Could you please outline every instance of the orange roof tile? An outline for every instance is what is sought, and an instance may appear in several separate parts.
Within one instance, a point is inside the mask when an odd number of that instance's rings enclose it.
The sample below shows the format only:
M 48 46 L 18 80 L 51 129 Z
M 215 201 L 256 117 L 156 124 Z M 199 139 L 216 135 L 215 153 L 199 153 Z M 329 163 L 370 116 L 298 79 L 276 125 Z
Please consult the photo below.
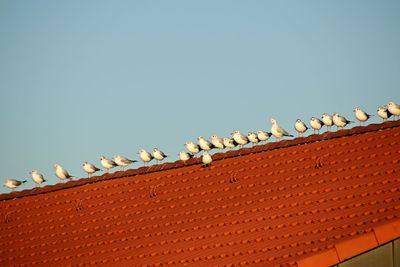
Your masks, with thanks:
M 400 199 L 400 156 L 400 121 L 391 122 L 273 143 L 214 155 L 212 167 L 203 168 L 199 159 L 193 159 L 186 166 L 180 162 L 168 163 L 148 168 L 141 168 L 46 187 L 0 195 L 0 265 L 21 264 L 57 265 L 61 263 L 79 265 L 87 264 L 118 265 L 157 265 L 188 264 L 202 266 L 220 265 L 289 266 L 309 266 L 334 264 L 378 245 L 399 237 Z

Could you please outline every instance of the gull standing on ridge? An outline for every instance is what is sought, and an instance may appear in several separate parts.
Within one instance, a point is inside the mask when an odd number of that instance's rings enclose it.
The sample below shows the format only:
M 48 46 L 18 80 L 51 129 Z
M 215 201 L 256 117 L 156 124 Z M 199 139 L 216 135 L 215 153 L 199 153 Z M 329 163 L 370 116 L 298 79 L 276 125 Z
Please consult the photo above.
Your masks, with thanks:
M 54 168 L 55 174 L 59 179 L 65 181 L 65 179 L 70 179 L 70 180 L 75 176 L 70 175 L 69 172 L 60 165 L 58 164 L 54 164 Z
M 165 155 L 163 151 L 159 150 L 158 148 L 154 148 L 153 151 L 153 158 L 154 158 L 159 162 L 161 162 L 165 157 L 166 159 L 167 155 Z
M 200 149 L 199 145 L 191 141 L 189 141 L 184 144 L 188 151 L 192 153 L 194 155 L 200 152 L 201 149 Z
M 333 120 L 334 124 L 338 127 L 336 128 L 341 128 L 343 129 L 347 124 L 354 123 L 353 121 L 349 121 L 344 117 L 338 114 L 339 113 L 334 113 L 333 118 Z
M 108 174 L 110 169 L 115 167 L 118 166 L 117 163 L 112 160 L 105 157 L 106 156 L 101 156 L 100 160 L 101 164 L 106 170 L 106 171 Z
M 83 170 L 88 174 L 88 178 L 90 178 L 92 174 L 98 171 L 102 171 L 102 170 L 98 168 L 94 165 L 88 162 L 85 162 L 81 165 L 83 166 Z
M 327 130 L 330 131 L 331 127 L 334 123 L 333 124 L 333 120 L 332 116 L 326 113 L 325 112 L 322 116 L 322 120 L 323 124 L 327 126 Z
M 314 131 L 314 135 L 316 130 L 319 135 L 319 130 L 322 128 L 323 124 L 323 123 L 320 119 L 313 117 L 311 117 L 310 121 L 310 125 L 313 129 Z
M 241 132 L 237 130 L 231 133 L 231 134 L 235 142 L 241 146 L 242 147 L 248 143 L 249 142 L 248 138 L 244 135 L 240 133 Z
M 179 159 L 185 163 L 185 162 L 191 158 L 193 158 L 193 155 L 189 153 L 182 151 L 177 155 L 179 155 Z
M 392 101 L 387 104 L 388 110 L 390 113 L 394 115 L 394 116 L 396 120 L 399 115 L 400 117 L 400 105 L 396 104 L 396 103 Z
M 295 129 L 299 134 L 301 137 L 303 133 L 308 130 L 308 128 L 304 122 L 299 119 L 297 119 L 295 123 L 295 126 L 294 127 Z
M 271 132 L 274 136 L 278 142 L 281 138 L 285 136 L 292 137 L 294 136 L 292 135 L 279 126 L 277 122 L 274 118 L 271 118 L 272 127 L 271 128 Z
M 150 162 L 154 157 L 148 152 L 144 149 L 140 149 L 138 153 L 139 153 L 140 159 L 144 162 L 144 166 L 146 166 L 146 163 Z
M 259 143 L 259 140 L 256 133 L 252 132 L 249 132 L 247 135 L 248 140 L 252 143 L 252 145 Z
M 359 121 L 360 125 L 360 126 L 372 116 L 374 116 L 369 114 L 368 114 L 359 107 L 356 107 L 354 110 L 355 116 L 358 121 Z
M 377 112 L 378 116 L 382 118 L 383 121 L 385 121 L 393 115 L 388 111 L 388 109 L 387 108 L 383 106 L 379 106 L 377 110 Z
M 33 170 L 30 172 L 31 174 L 32 179 L 36 184 L 40 184 L 39 185 L 46 181 L 43 176 L 40 172 L 36 170 Z
M 202 157 L 202 161 L 205 167 L 206 167 L 211 164 L 212 160 L 211 154 L 210 156 L 207 151 L 204 151 Z
M 262 131 L 264 130 L 260 130 L 258 131 L 257 132 L 257 137 L 260 141 L 261 142 L 267 141 L 271 136 L 272 134 L 270 132 Z
M 214 134 L 214 135 L 211 136 L 210 140 L 212 145 L 216 148 L 221 149 L 221 150 L 225 148 L 223 141 L 223 139 Z
M 137 162 L 136 160 L 132 160 L 125 157 L 121 155 L 118 155 L 114 157 L 114 161 L 117 165 L 121 167 L 122 171 L 124 171 L 124 168 L 130 164 Z
M 3 184 L 3 186 L 8 188 L 12 189 L 12 191 L 23 183 L 24 183 L 28 182 L 25 180 L 21 181 L 14 179 L 6 179 Z
M 233 138 L 223 138 L 223 143 L 226 148 L 234 148 L 238 145 L 237 144 Z
M 213 147 L 212 143 L 205 139 L 204 138 L 203 136 L 200 136 L 196 139 L 198 139 L 200 148 L 205 151 L 210 151 Z

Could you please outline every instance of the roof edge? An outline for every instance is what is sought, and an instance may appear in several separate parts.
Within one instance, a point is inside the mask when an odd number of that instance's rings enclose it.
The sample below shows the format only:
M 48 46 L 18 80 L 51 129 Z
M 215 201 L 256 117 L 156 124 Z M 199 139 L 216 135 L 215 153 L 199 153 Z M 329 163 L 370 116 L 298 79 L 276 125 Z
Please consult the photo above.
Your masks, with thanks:
M 81 178 L 75 181 L 70 181 L 66 183 L 60 183 L 53 185 L 48 185 L 44 187 L 38 187 L 4 194 L 0 194 L 0 201 L 10 200 L 18 198 L 37 195 L 66 189 L 113 179 L 118 179 L 146 174 L 156 172 L 202 164 L 201 158 L 193 158 L 184 163 L 180 160 L 147 167 L 142 167 L 135 169 L 131 169 L 124 171 L 119 171 L 112 173 L 106 173 L 100 176 L 94 176 L 90 178 Z M 289 140 L 284 140 L 277 142 L 272 142 L 262 145 L 223 152 L 213 154 L 213 159 L 214 161 L 268 151 L 317 142 L 324 141 L 332 139 L 378 131 L 386 129 L 395 128 L 400 126 L 400 120 L 395 121 L 388 121 L 377 124 L 371 124 L 367 126 L 357 126 L 350 129 L 345 129 L 334 132 L 327 132 L 320 134 L 313 134 L 306 137 L 299 137 Z

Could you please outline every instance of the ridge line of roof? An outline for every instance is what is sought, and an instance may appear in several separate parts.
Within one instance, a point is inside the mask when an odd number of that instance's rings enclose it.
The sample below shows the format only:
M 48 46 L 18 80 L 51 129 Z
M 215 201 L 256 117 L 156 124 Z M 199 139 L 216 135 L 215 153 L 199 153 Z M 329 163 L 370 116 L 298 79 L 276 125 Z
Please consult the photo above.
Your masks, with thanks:
M 213 154 L 213 160 L 215 161 L 269 151 L 307 144 L 355 135 L 363 134 L 377 131 L 400 127 L 400 120 L 395 121 L 388 121 L 377 124 L 372 124 L 365 126 L 357 126 L 350 129 L 345 129 L 334 132 L 325 132 L 321 134 L 313 134 L 306 137 L 299 137 L 289 140 L 284 140 L 277 142 L 270 142 L 262 145 L 223 152 Z M 111 174 L 107 173 L 100 176 L 96 176 L 89 178 L 81 178 L 75 181 L 70 181 L 66 183 L 60 183 L 43 187 L 38 187 L 21 191 L 0 194 L 0 201 L 5 201 L 25 197 L 39 195 L 94 183 L 115 179 L 119 179 L 152 173 L 202 164 L 201 157 L 188 160 L 186 164 L 179 160 L 173 162 L 169 162 L 157 165 L 153 165 L 148 167 L 140 167 L 136 169 L 131 169 L 124 171 L 118 171 Z

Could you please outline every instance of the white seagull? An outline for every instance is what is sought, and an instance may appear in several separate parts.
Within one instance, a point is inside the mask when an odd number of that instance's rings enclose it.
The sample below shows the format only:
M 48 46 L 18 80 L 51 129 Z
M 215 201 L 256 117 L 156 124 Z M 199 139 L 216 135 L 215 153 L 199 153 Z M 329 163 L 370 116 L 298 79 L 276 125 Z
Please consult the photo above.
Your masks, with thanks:
M 100 158 L 100 162 L 103 167 L 105 168 L 108 174 L 110 169 L 115 167 L 118 166 L 116 162 L 112 160 L 105 157 L 106 156 L 101 156 Z
M 37 184 L 41 184 L 46 181 L 41 173 L 37 170 L 33 170 L 29 173 L 31 173 L 32 180 Z
M 204 151 L 202 157 L 202 161 L 205 167 L 206 167 L 211 164 L 212 160 L 211 154 L 210 156 L 207 151 Z
M 192 153 L 194 155 L 200 152 L 201 149 L 200 149 L 199 145 L 191 141 L 189 141 L 184 144 L 188 151 Z
M 295 123 L 295 126 L 294 127 L 295 129 L 299 134 L 301 137 L 303 133 L 308 130 L 308 128 L 304 122 L 299 119 L 297 119 Z
M 360 107 L 356 107 L 353 111 L 354 111 L 356 119 L 360 122 L 360 126 L 372 116 L 374 115 L 371 115 L 362 110 Z
M 323 123 L 320 119 L 313 117 L 311 117 L 310 121 L 310 125 L 313 129 L 314 131 L 314 135 L 316 130 L 319 135 L 319 130 L 322 128 L 323 124 Z
M 221 149 L 221 150 L 225 148 L 223 141 L 223 139 L 214 134 L 214 135 L 211 136 L 210 140 L 212 145 L 216 148 Z
M 249 142 L 248 138 L 244 135 L 240 133 L 241 132 L 237 130 L 231 133 L 231 134 L 235 142 L 241 146 L 242 147 L 248 143 Z
M 121 167 L 122 170 L 124 170 L 124 168 L 130 164 L 137 162 L 136 160 L 132 160 L 127 158 L 126 157 L 121 155 L 118 155 L 113 158 L 115 159 L 113 159 L 116 164 Z
M 324 113 L 321 118 L 324 125 L 327 126 L 328 131 L 330 131 L 331 127 L 334 123 L 333 124 L 333 120 L 332 116 L 326 113 Z
M 278 142 L 283 136 L 293 137 L 293 135 L 292 135 L 279 126 L 277 122 L 274 118 L 271 118 L 272 127 L 271 128 L 271 132 L 274 136 Z
M 382 118 L 383 121 L 385 121 L 393 115 L 388 111 L 388 109 L 387 108 L 383 106 L 379 106 L 377 110 L 377 112 L 378 116 Z
M 24 183 L 28 182 L 25 180 L 21 181 L 14 179 L 6 179 L 3 184 L 3 186 L 9 188 L 13 190 L 19 186 L 23 183 Z
M 184 162 L 185 162 L 191 158 L 193 158 L 193 155 L 189 153 L 182 151 L 178 154 L 180 160 Z
M 212 143 L 207 140 L 202 136 L 200 136 L 196 139 L 198 139 L 200 148 L 205 151 L 210 151 L 213 147 Z
M 396 119 L 399 115 L 400 117 L 400 105 L 396 104 L 396 103 L 392 101 L 387 104 L 387 105 L 389 112 L 395 116 Z
M 69 172 L 60 165 L 58 164 L 54 164 L 54 168 L 55 174 L 59 179 L 64 181 L 66 179 L 70 179 L 70 180 L 75 176 L 70 175 Z
M 153 157 L 159 162 L 163 160 L 163 159 L 167 157 L 167 155 L 165 155 L 163 151 L 159 150 L 158 148 L 154 148 L 153 151 Z
M 259 140 L 256 133 L 252 132 L 249 132 L 247 135 L 248 140 L 249 140 L 253 145 L 259 143 Z
M 90 178 L 92 174 L 98 171 L 102 171 L 102 170 L 98 168 L 94 165 L 88 162 L 85 162 L 81 165 L 83 166 L 83 170 L 88 174 L 88 178 Z
M 272 134 L 270 132 L 262 131 L 264 130 L 260 130 L 258 131 L 257 132 L 257 138 L 261 141 L 259 142 L 267 141 L 270 137 Z
M 146 166 L 146 163 L 150 162 L 154 157 L 148 152 L 144 149 L 140 149 L 138 153 L 140 158 L 144 163 L 144 166 Z
M 233 138 L 223 138 L 223 143 L 226 148 L 234 148 L 238 145 L 237 144 Z
M 334 113 L 333 117 L 333 121 L 336 126 L 338 127 L 336 128 L 341 128 L 343 129 L 347 124 L 354 123 L 353 121 L 350 121 L 346 119 L 346 118 L 342 116 L 337 113 Z

